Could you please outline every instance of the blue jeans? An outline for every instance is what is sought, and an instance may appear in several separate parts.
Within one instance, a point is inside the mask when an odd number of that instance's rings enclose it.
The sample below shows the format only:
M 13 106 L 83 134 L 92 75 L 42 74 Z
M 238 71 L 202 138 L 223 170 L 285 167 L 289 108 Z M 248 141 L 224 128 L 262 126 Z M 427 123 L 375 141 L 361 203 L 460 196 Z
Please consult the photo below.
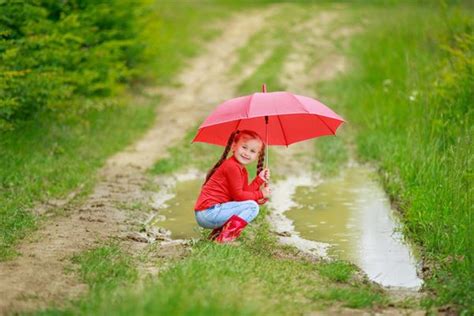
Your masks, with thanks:
M 195 211 L 195 215 L 197 223 L 202 227 L 211 229 L 223 226 L 232 215 L 236 215 L 245 220 L 247 223 L 251 221 L 258 215 L 259 209 L 259 205 L 255 201 L 251 200 L 246 201 L 232 202 L 228 202 L 220 204 L 217 204 L 205 210 L 199 211 Z

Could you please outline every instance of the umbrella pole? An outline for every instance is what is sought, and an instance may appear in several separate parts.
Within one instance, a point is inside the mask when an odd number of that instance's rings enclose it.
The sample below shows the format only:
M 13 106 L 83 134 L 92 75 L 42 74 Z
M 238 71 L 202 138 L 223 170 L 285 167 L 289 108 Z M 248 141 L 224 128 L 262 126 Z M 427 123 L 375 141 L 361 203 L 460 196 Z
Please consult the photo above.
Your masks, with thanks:
M 269 148 L 268 141 L 268 116 L 265 116 L 266 132 L 265 130 L 266 144 L 266 156 L 265 154 L 266 159 L 266 163 L 265 167 L 268 168 L 269 157 L 268 152 Z
M 265 158 L 266 163 L 265 164 L 265 168 L 268 168 L 268 163 L 269 159 L 268 150 L 269 147 L 268 142 L 268 116 L 265 116 L 266 132 L 265 130 L 266 146 L 266 153 Z M 263 84 L 262 87 L 262 92 L 265 93 L 267 92 L 266 85 L 267 84 Z

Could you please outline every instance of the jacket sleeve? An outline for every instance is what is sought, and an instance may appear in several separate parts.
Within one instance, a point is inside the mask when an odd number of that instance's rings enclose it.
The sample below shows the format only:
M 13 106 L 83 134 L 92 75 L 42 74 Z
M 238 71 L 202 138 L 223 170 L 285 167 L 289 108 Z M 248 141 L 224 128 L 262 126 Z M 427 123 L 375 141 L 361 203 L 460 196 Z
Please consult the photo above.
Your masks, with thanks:
M 259 190 L 260 186 L 265 182 L 262 178 L 257 175 L 253 181 L 248 185 L 249 184 L 244 184 L 244 191 L 255 191 Z
M 237 201 L 252 200 L 257 201 L 263 197 L 263 193 L 259 190 L 260 191 L 245 191 L 244 188 L 245 183 L 244 182 L 241 171 L 238 166 L 229 165 L 225 171 L 225 175 L 231 197 L 233 200 Z

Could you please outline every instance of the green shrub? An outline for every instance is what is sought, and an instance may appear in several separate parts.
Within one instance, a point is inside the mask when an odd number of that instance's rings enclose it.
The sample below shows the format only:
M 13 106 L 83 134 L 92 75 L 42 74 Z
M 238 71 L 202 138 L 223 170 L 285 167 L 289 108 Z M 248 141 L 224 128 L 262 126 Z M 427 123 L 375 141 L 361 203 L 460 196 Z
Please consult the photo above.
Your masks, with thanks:
M 143 61 L 142 54 L 145 48 L 138 39 L 140 16 L 144 14 L 146 6 L 144 1 L 119 0 L 97 1 L 55 1 L 51 0 L 17 1 L 0 1 L 0 130 L 13 129 L 19 121 L 27 120 L 42 112 L 50 112 L 60 117 L 78 116 L 92 108 L 103 108 L 114 103 L 103 102 L 103 97 L 116 95 L 122 88 L 123 84 L 134 77 L 134 67 Z

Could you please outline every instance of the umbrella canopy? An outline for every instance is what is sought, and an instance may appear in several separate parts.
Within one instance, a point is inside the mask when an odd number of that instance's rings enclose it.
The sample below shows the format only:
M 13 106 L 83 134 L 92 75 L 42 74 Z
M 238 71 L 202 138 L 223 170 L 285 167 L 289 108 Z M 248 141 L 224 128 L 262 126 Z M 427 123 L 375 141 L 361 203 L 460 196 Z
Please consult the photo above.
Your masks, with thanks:
M 242 130 L 246 129 L 255 131 L 266 139 L 267 145 L 289 145 L 304 140 L 326 135 L 335 135 L 337 129 L 345 120 L 325 105 L 314 99 L 304 96 L 293 94 L 289 92 L 280 91 L 267 93 L 257 93 L 228 100 L 218 106 L 206 119 L 200 127 L 197 134 L 192 142 L 202 142 L 225 146 L 231 133 L 237 129 Z M 263 88 L 266 91 L 265 84 Z

